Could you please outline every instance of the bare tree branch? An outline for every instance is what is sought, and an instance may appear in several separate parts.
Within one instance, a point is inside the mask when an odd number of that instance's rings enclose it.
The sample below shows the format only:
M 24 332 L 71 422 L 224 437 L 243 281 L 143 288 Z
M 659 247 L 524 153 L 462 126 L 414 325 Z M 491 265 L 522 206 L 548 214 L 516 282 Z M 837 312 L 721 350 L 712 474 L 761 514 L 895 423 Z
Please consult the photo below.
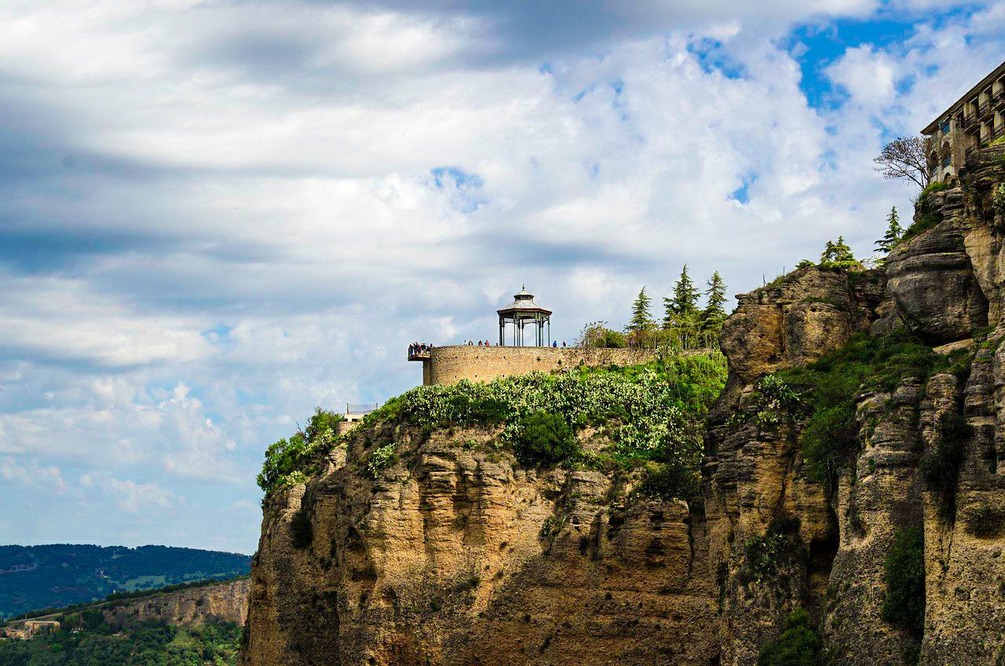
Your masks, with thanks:
M 925 140 L 921 137 L 899 137 L 885 146 L 878 157 L 873 160 L 878 165 L 874 168 L 888 179 L 909 179 L 922 188 L 926 187 L 929 183 L 930 179 L 925 151 Z

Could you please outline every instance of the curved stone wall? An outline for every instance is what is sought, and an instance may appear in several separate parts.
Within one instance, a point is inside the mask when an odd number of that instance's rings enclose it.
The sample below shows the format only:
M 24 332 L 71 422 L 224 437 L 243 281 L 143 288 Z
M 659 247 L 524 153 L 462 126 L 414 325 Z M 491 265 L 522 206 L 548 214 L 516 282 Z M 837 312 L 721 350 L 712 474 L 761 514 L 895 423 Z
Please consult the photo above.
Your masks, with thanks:
M 610 365 L 631 365 L 647 362 L 654 357 L 653 351 L 632 349 L 585 349 L 581 348 L 448 346 L 433 348 L 429 359 L 423 361 L 423 383 L 427 385 L 434 384 L 450 384 L 464 379 L 477 382 L 489 381 L 498 377 L 526 374 L 535 371 L 552 372 L 582 365 L 594 367 Z

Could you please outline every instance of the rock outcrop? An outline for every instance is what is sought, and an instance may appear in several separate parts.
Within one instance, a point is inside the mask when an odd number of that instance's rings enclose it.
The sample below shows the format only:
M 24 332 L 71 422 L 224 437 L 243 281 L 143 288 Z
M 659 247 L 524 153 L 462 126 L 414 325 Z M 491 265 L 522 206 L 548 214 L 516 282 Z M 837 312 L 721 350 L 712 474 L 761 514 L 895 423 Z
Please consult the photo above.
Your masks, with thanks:
M 242 659 L 245 664 L 537 664 L 714 663 L 719 649 L 708 629 L 716 621 L 716 591 L 709 577 L 702 522 L 692 520 L 684 503 L 625 500 L 626 480 L 599 472 L 554 470 L 540 473 L 520 468 L 512 457 L 490 446 L 498 432 L 473 430 L 437 431 L 427 438 L 414 431 L 382 432 L 395 439 L 408 465 L 398 464 L 375 481 L 351 461 L 359 460 L 366 435 L 351 440 L 347 459 L 333 460 L 326 474 L 310 483 L 276 492 L 267 508 L 259 552 L 254 563 L 249 642 Z
M 250 579 L 239 579 L 232 581 L 195 587 L 104 604 L 100 608 L 108 624 L 114 628 L 126 627 L 149 621 L 157 621 L 172 625 L 198 627 L 210 622 L 231 622 L 242 626 L 247 621 L 250 586 Z
M 1005 178 L 1003 153 L 987 150 L 972 161 L 959 187 L 931 193 L 916 214 L 922 231 L 898 246 L 882 268 L 856 273 L 806 267 L 739 299 L 720 339 L 731 369 L 727 385 L 709 420 L 701 483 L 705 506 L 643 500 L 628 492 L 636 480 L 622 473 L 527 470 L 492 443 L 498 433 L 488 430 L 389 431 L 357 433 L 346 450 L 333 452 L 325 471 L 304 484 L 273 493 L 266 504 L 260 546 L 254 562 L 244 664 L 428 665 L 449 664 L 755 664 L 762 647 L 778 638 L 787 614 L 805 608 L 822 639 L 825 660 L 840 664 L 1005 664 L 1005 426 L 1005 325 L 1005 218 L 992 193 Z M 854 396 L 854 415 L 841 425 L 857 444 L 821 476 L 803 458 L 805 415 L 765 418 L 759 381 L 769 374 L 806 365 L 864 334 L 915 336 L 947 359 L 926 372 L 910 372 Z M 912 627 L 889 619 L 886 560 L 903 534 L 920 534 L 925 575 L 923 626 Z M 375 481 L 360 462 L 373 441 L 395 441 L 403 459 Z

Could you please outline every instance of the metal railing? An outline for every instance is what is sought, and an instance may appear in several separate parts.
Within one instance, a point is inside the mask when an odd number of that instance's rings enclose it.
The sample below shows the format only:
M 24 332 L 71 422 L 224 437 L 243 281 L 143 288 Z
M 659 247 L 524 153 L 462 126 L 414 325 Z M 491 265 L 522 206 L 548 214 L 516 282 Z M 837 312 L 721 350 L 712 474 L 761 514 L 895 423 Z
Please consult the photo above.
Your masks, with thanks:
M 968 130 L 976 123 L 977 119 L 975 115 L 963 115 L 961 122 L 961 126 L 963 130 Z
M 986 115 L 990 110 L 990 102 L 986 100 L 978 104 L 977 116 L 982 117 Z

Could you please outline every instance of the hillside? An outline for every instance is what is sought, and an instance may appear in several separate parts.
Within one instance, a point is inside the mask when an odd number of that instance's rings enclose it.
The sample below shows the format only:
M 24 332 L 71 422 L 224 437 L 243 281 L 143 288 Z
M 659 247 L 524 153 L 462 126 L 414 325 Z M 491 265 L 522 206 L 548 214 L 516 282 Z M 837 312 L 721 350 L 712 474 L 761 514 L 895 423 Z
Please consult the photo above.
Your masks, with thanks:
M 247 574 L 250 568 L 250 557 L 245 555 L 165 546 L 146 546 L 135 548 L 61 544 L 33 546 L 0 546 L 0 617 L 11 617 L 32 610 L 61 607 L 102 599 L 111 593 L 149 589 L 210 578 L 229 578 Z
M 247 578 L 222 583 L 192 584 L 178 590 L 135 593 L 126 598 L 62 609 L 39 619 L 59 623 L 58 629 L 44 628 L 28 639 L 23 639 L 30 622 L 12 621 L 0 633 L 22 638 L 0 641 L 0 666 L 28 666 L 34 664 L 124 666 L 135 664 L 234 664 L 238 650 L 242 626 L 246 617 L 249 587 Z

